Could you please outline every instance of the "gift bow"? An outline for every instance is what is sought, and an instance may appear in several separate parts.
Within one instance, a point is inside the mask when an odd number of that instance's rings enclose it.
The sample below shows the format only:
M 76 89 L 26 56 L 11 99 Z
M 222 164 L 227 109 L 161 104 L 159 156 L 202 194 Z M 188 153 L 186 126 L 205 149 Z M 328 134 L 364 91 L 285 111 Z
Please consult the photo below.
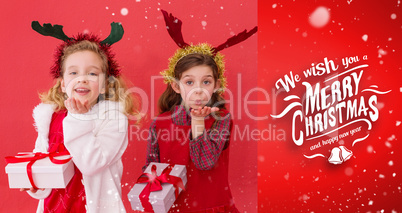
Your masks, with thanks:
M 169 183 L 173 185 L 175 189 L 175 197 L 177 198 L 179 194 L 179 187 L 185 190 L 183 182 L 181 178 L 179 177 L 169 175 L 169 174 L 175 165 L 170 164 L 162 171 L 161 175 L 157 176 L 156 171 L 157 167 L 156 165 L 152 165 L 151 170 L 151 174 L 147 173 L 144 173 L 138 178 L 136 183 L 147 183 L 147 184 L 139 196 L 140 200 L 145 212 L 154 212 L 151 204 L 149 201 L 149 196 L 151 192 L 156 191 L 162 190 L 162 183 Z
M 40 152 L 36 153 L 28 152 L 23 153 L 19 153 L 15 156 L 6 156 L 5 159 L 7 163 L 14 163 L 29 162 L 27 165 L 27 172 L 29 180 L 31 184 L 34 189 L 38 189 L 34 183 L 32 173 L 32 166 L 37 160 L 49 157 L 50 161 L 55 164 L 64 164 L 71 160 L 71 157 L 70 157 L 66 159 L 56 159 L 55 157 L 61 156 L 64 155 L 69 155 L 69 151 L 64 151 L 62 152 L 41 153 Z

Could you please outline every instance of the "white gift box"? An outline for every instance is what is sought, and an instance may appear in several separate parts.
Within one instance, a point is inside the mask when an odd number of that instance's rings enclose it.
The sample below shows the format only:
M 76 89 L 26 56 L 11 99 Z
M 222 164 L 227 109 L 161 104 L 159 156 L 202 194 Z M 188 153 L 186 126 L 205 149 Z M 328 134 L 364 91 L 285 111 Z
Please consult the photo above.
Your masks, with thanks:
M 56 164 L 50 161 L 49 157 L 47 157 L 42 159 L 36 160 L 32 166 L 32 175 L 34 184 L 39 188 L 65 188 L 73 176 L 74 174 L 74 164 L 71 160 L 64 164 Z M 27 164 L 30 162 L 22 162 L 20 163 L 9 163 L 5 168 L 7 175 L 8 173 L 9 187 L 12 188 L 31 188 L 32 186 L 29 180 L 27 172 Z M 62 160 L 67 159 L 71 156 L 58 156 L 57 159 Z
M 166 213 L 171 207 L 176 199 L 175 196 L 175 189 L 173 185 L 169 183 L 161 183 L 163 190 L 151 192 L 149 197 L 149 201 L 152 205 L 154 212 L 159 213 Z M 144 209 L 139 198 L 140 193 L 141 193 L 147 184 L 148 183 L 136 183 L 128 194 L 128 198 L 131 204 L 132 209 L 135 210 L 143 211 Z M 174 165 L 173 170 L 168 174 L 174 176 L 179 177 L 183 180 L 183 185 L 186 185 L 187 181 L 186 172 L 186 167 L 182 165 Z M 157 166 L 156 174 L 157 173 L 158 177 L 162 172 L 169 164 L 159 163 L 153 163 L 155 162 L 149 164 L 149 165 L 143 173 L 147 173 L 151 174 L 151 168 L 153 164 Z M 179 187 L 179 193 L 183 190 Z

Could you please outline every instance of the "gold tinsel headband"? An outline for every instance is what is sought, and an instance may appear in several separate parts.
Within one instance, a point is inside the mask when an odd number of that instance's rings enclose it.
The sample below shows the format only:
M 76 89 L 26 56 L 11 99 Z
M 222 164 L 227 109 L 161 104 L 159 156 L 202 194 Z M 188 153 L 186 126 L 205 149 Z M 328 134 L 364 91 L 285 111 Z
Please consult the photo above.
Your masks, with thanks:
M 250 31 L 245 30 L 237 35 L 230 38 L 224 43 L 216 47 L 212 47 L 212 46 L 206 43 L 196 45 L 188 44 L 184 41 L 181 30 L 182 21 L 171 14 L 168 14 L 165 10 L 160 10 L 163 14 L 166 25 L 168 32 L 171 37 L 180 48 L 176 52 L 169 60 L 169 67 L 161 73 L 164 78 L 164 83 L 171 83 L 174 79 L 174 73 L 175 67 L 178 61 L 182 58 L 188 55 L 196 53 L 212 56 L 214 60 L 218 67 L 218 71 L 219 75 L 218 78 L 221 82 L 221 90 L 217 91 L 222 94 L 227 85 L 226 77 L 224 75 L 225 69 L 225 65 L 223 59 L 223 55 L 219 53 L 219 51 L 231 46 L 232 46 L 245 40 L 255 33 L 256 33 L 258 29 L 257 26 Z
M 182 58 L 195 53 L 211 56 L 214 60 L 218 68 L 218 80 L 219 78 L 221 85 L 221 89 L 218 91 L 223 93 L 227 85 L 227 81 L 225 76 L 224 75 L 225 71 L 224 56 L 220 53 L 219 52 L 215 54 L 214 50 L 212 46 L 206 43 L 201 43 L 203 44 L 194 45 L 190 45 L 183 48 L 178 49 L 174 55 L 169 59 L 169 68 L 161 72 L 161 74 L 164 78 L 164 82 L 168 84 L 174 81 L 174 73 L 175 67 L 178 61 L 182 59 Z

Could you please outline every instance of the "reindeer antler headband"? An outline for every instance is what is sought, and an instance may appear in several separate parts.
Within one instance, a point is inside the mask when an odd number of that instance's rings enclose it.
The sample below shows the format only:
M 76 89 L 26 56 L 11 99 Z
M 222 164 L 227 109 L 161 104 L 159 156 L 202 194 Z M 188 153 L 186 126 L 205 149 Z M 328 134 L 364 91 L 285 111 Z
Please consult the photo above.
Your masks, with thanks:
M 181 20 L 177 18 L 163 10 L 160 10 L 163 14 L 167 29 L 170 36 L 174 41 L 180 48 L 176 52 L 169 60 L 169 65 L 168 69 L 161 72 L 161 74 L 164 78 L 164 83 L 171 83 L 174 79 L 174 73 L 175 67 L 178 61 L 184 57 L 191 54 L 197 53 L 207 55 L 213 57 L 214 60 L 218 67 L 218 71 L 219 75 L 218 78 L 221 82 L 221 89 L 219 92 L 223 93 L 227 85 L 226 77 L 224 75 L 225 69 L 225 65 L 223 59 L 224 57 L 219 51 L 239 43 L 247 39 L 255 33 L 257 32 L 257 26 L 248 32 L 246 30 L 230 38 L 224 43 L 216 47 L 212 47 L 212 46 L 206 43 L 195 45 L 186 43 L 183 38 L 181 30 L 182 22 Z
M 55 56 L 55 62 L 51 69 L 51 73 L 54 78 L 59 78 L 61 75 L 61 59 L 63 55 L 64 48 L 74 44 L 81 41 L 86 40 L 97 43 L 100 49 L 104 52 L 107 57 L 108 61 L 108 74 L 117 77 L 120 75 L 120 70 L 118 65 L 114 58 L 114 55 L 111 51 L 110 46 L 115 43 L 119 41 L 123 36 L 124 32 L 122 25 L 119 23 L 111 22 L 111 33 L 107 38 L 102 41 L 96 35 L 88 34 L 78 34 L 77 36 L 70 38 L 63 31 L 63 25 L 56 25 L 52 26 L 50 23 L 46 23 L 41 26 L 38 21 L 32 21 L 32 29 L 44 36 L 50 36 L 65 41 L 56 49 Z

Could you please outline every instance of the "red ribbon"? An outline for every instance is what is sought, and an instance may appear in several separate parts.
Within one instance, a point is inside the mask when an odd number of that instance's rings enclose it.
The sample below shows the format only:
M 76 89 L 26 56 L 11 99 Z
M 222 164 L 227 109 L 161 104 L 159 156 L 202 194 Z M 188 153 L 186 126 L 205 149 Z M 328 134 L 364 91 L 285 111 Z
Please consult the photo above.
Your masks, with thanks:
M 62 152 L 41 153 L 30 153 L 32 152 L 24 153 L 20 153 L 15 156 L 6 156 L 5 159 L 7 163 L 14 163 L 29 162 L 27 165 L 27 173 L 29 180 L 31 184 L 34 189 L 38 189 L 34 183 L 32 173 L 32 166 L 37 160 L 49 157 L 50 161 L 55 164 L 64 164 L 71 160 L 71 157 L 64 159 L 60 160 L 55 158 L 56 157 L 64 155 L 69 155 L 68 151 L 64 151 Z
M 150 202 L 149 201 L 149 196 L 151 192 L 156 191 L 162 190 L 162 188 L 161 184 L 164 183 L 169 183 L 173 185 L 175 189 L 175 197 L 177 198 L 179 194 L 179 187 L 185 190 L 183 182 L 181 178 L 179 177 L 169 175 L 174 166 L 174 165 L 170 164 L 163 170 L 160 176 L 156 176 L 156 165 L 152 165 L 151 170 L 152 174 L 146 173 L 144 173 L 138 178 L 136 183 L 147 183 L 147 184 L 139 196 L 140 200 L 145 212 L 154 212 L 153 208 Z

